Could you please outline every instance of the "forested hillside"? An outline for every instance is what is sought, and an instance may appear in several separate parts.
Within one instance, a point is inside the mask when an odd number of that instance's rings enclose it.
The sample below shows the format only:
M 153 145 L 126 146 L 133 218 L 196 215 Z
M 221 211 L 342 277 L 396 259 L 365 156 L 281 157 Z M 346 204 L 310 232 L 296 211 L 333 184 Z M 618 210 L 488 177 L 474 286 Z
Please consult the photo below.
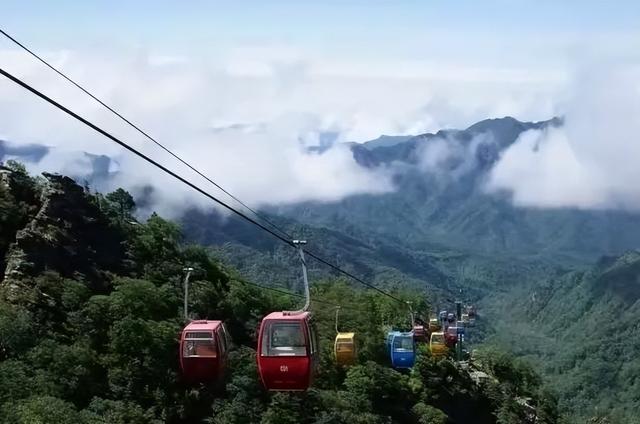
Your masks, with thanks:
M 498 346 L 509 346 L 511 350 L 535 364 L 547 377 L 560 396 L 561 409 L 574 412 L 577 422 L 598 414 L 609 417 L 612 423 L 636 423 L 640 414 L 640 361 L 637 355 L 640 346 L 638 319 L 640 309 L 640 252 L 633 251 L 619 257 L 602 258 L 597 265 L 587 271 L 573 272 L 540 280 L 537 284 L 519 289 L 497 298 L 488 314 L 494 317 L 495 332 L 491 339 Z M 510 319 L 504 320 L 504 314 L 508 310 Z
M 478 352 L 469 366 L 490 375 L 481 382 L 474 381 L 467 370 L 449 359 L 436 360 L 422 348 L 416 366 L 408 373 L 390 369 L 384 348 L 384 326 L 409 326 L 407 314 L 395 302 L 336 278 L 312 279 L 312 310 L 317 317 L 321 336 L 321 366 L 314 386 L 305 394 L 267 393 L 258 380 L 255 358 L 256 330 L 260 319 L 269 311 L 295 307 L 301 299 L 248 284 L 201 246 L 185 244 L 179 226 L 154 214 L 143 222 L 136 221 L 134 200 L 122 189 L 106 195 L 90 192 L 67 177 L 49 174 L 32 178 L 19 164 L 9 163 L 0 173 L 0 247 L 3 259 L 0 289 L 0 421 L 10 423 L 144 423 L 148 422 L 271 423 L 553 423 L 558 419 L 554 398 L 545 391 L 538 376 L 526 364 L 498 351 Z M 194 268 L 190 306 L 193 317 L 224 319 L 234 342 L 226 376 L 220 385 L 187 385 L 181 380 L 178 363 L 178 338 L 182 325 L 182 270 L 186 265 Z M 358 364 L 346 369 L 335 366 L 332 356 L 334 303 L 344 307 L 342 326 L 356 331 L 360 344 Z M 426 319 L 431 311 L 424 290 L 398 287 L 393 294 L 413 302 L 418 314 Z M 287 287 L 290 283 L 276 279 L 257 281 L 260 285 Z

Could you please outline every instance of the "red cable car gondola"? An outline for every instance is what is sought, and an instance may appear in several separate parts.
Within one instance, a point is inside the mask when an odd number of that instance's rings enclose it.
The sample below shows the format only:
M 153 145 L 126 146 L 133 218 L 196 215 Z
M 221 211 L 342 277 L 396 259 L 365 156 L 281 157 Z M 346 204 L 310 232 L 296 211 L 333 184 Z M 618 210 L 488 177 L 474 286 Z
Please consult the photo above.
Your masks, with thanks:
M 257 361 L 260 377 L 267 390 L 278 391 L 304 391 L 310 386 L 316 369 L 318 357 L 318 341 L 308 308 L 310 303 L 309 287 L 303 249 L 299 246 L 305 241 L 293 240 L 297 244 L 302 263 L 306 302 L 304 307 L 298 311 L 292 311 L 272 312 L 263 319 L 260 326 L 257 350 Z
M 447 347 L 451 348 L 455 347 L 455 346 L 458 341 L 458 327 L 450 326 L 449 326 L 444 333 L 445 339 L 445 340 Z
M 413 328 L 413 332 L 415 341 L 419 343 L 427 343 L 429 339 L 429 334 L 428 336 L 427 331 L 424 326 L 425 325 L 414 325 Z
M 273 312 L 265 317 L 261 323 L 257 353 L 259 374 L 264 385 L 268 390 L 285 391 L 304 391 L 310 386 L 317 363 L 318 349 L 318 341 L 311 321 L 311 314 L 307 312 L 298 313 L 294 312 Z
M 224 371 L 229 345 L 229 339 L 224 324 L 220 321 L 197 320 L 191 322 L 183 329 L 180 342 L 180 364 L 184 380 L 191 383 L 202 382 L 211 382 L 219 380 Z
M 429 339 L 429 335 L 427 334 L 427 330 L 422 322 L 419 324 L 417 323 L 411 306 L 411 302 L 406 302 L 409 308 L 411 324 L 412 326 L 412 330 L 415 342 L 422 343 L 428 343 Z

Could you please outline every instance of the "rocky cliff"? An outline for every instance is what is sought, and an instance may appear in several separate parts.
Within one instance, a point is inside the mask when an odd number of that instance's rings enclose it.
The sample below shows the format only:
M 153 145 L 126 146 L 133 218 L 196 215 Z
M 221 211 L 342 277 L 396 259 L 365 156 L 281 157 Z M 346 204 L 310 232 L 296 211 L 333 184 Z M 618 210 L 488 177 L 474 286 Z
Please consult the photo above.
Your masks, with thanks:
M 124 238 L 112 229 L 97 205 L 85 193 L 83 188 L 67 177 L 45 173 L 39 192 L 40 194 L 36 205 L 37 213 L 29 219 L 24 227 L 16 229 L 14 239 L 8 247 L 5 257 L 4 282 L 9 285 L 12 280 L 36 275 L 49 270 L 54 271 L 63 276 L 84 280 L 98 290 L 104 284 L 105 277 L 100 270 L 119 270 L 124 252 Z M 9 174 L 5 186 L 15 191 L 19 182 Z

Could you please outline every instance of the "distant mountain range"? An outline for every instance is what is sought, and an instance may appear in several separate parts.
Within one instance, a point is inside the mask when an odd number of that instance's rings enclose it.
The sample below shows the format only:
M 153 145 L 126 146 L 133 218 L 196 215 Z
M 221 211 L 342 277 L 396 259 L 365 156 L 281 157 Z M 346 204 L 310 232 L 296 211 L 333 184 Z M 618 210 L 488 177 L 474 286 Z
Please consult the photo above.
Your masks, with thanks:
M 381 147 L 390 147 L 410 140 L 410 139 L 414 137 L 410 135 L 396 136 L 382 135 L 376 139 L 371 140 L 362 144 L 366 149 L 372 150 Z
M 11 158 L 15 158 L 21 161 L 28 162 L 38 162 L 48 153 L 50 148 L 44 145 L 34 144 L 15 146 L 0 138 L 0 162 Z
M 466 147 L 478 136 L 484 136 L 484 141 L 479 149 L 480 154 L 487 155 L 483 159 L 490 165 L 498 158 L 498 154 L 513 143 L 522 132 L 533 129 L 542 129 L 548 126 L 554 126 L 561 125 L 562 121 L 557 118 L 536 123 L 528 122 L 522 122 L 510 117 L 498 119 L 489 119 L 478 122 L 465 130 L 447 129 L 441 130 L 436 133 L 429 133 L 413 136 L 400 136 L 394 137 L 386 136 L 361 144 L 352 144 L 354 156 L 362 166 L 376 166 L 382 164 L 387 164 L 397 161 L 413 164 L 418 163 L 420 150 L 432 142 L 438 140 L 444 140 L 451 144 L 457 144 Z
M 538 209 L 513 207 L 509 192 L 487 194 L 483 188 L 489 172 L 504 150 L 514 143 L 524 131 L 562 125 L 558 118 L 540 122 L 522 122 L 510 117 L 481 121 L 463 130 L 450 129 L 414 136 L 383 136 L 363 144 L 350 143 L 354 158 L 363 167 L 387 167 L 393 170 L 396 189 L 388 194 L 365 194 L 348 197 L 338 202 L 306 202 L 266 208 L 265 213 L 279 216 L 293 223 L 300 223 L 350 235 L 365 235 L 413 250 L 428 250 L 435 246 L 475 254 L 494 254 L 526 257 L 565 264 L 586 264 L 603 255 L 614 255 L 640 246 L 640 227 L 637 223 L 640 215 L 616 211 L 592 211 L 573 209 Z M 0 140 L 0 159 L 13 157 L 30 162 L 36 162 L 49 152 L 49 147 L 37 145 L 14 147 Z M 90 155 L 94 173 L 88 176 L 74 176 L 90 182 L 110 177 L 111 159 L 105 156 Z M 448 151 L 436 164 L 431 158 L 431 148 Z M 321 148 L 328 148 L 328 140 Z
M 472 253 L 532 257 L 565 264 L 589 263 L 604 254 L 618 254 L 640 245 L 640 228 L 637 224 L 640 215 L 616 211 L 593 211 L 573 209 L 539 209 L 513 207 L 509 193 L 488 193 L 483 189 L 489 172 L 504 150 L 515 142 L 524 131 L 562 125 L 559 119 L 527 124 L 508 117 L 481 121 L 464 130 L 443 130 L 433 134 L 424 134 L 375 147 L 367 144 L 352 145 L 353 154 L 360 165 L 368 167 L 394 166 L 396 190 L 388 194 L 352 196 L 334 203 L 308 202 L 271 208 L 269 212 L 309 224 L 348 233 L 352 231 L 376 235 L 414 249 L 435 245 Z M 452 151 L 443 162 L 434 166 L 426 159 L 429 148 L 438 144 Z

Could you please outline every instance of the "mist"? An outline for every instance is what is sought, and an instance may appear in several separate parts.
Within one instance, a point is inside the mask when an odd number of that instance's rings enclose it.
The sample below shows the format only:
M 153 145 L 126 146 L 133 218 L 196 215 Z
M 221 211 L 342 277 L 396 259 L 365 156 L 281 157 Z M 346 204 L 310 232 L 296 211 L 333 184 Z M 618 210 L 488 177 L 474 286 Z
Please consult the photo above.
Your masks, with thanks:
M 450 183 L 478 169 L 479 166 L 477 153 L 480 146 L 489 147 L 497 151 L 498 147 L 491 133 L 479 133 L 469 140 L 464 141 L 450 135 L 433 138 L 425 143 L 417 150 L 416 154 L 418 159 L 417 166 L 423 172 L 435 177 L 445 183 Z
M 506 150 L 492 170 L 487 186 L 489 192 L 505 190 L 511 193 L 515 205 L 526 207 L 640 210 L 640 167 L 637 162 L 640 155 L 640 113 L 639 66 L 619 65 L 592 65 L 575 74 L 565 96 L 566 100 L 559 107 L 564 118 L 564 126 L 523 133 L 515 143 Z
M 322 61 L 291 49 L 260 46 L 252 49 L 239 48 L 218 59 L 155 55 L 143 49 L 121 50 L 103 49 L 100 56 L 84 51 L 57 51 L 45 53 L 46 59 L 91 89 L 97 95 L 215 181 L 254 207 L 311 200 L 335 201 L 350 195 L 365 193 L 379 194 L 393 190 L 391 169 L 381 168 L 370 169 L 359 166 L 342 142 L 361 142 L 386 134 L 415 134 L 472 123 L 488 114 L 509 109 L 542 116 L 547 113 L 538 96 L 530 94 L 515 107 L 512 100 L 524 90 L 521 79 L 488 82 L 488 71 L 477 81 L 467 72 L 459 72 L 461 80 L 455 80 L 451 67 L 439 73 L 425 65 L 402 66 L 402 73 L 393 68 L 362 66 L 354 63 Z M 96 183 L 101 191 L 121 186 L 134 192 L 149 186 L 154 188 L 151 208 L 173 217 L 189 207 L 211 208 L 209 200 L 171 179 L 8 81 L 0 81 L 0 138 L 16 145 L 34 143 L 50 146 L 49 154 L 38 163 L 27 163 L 30 170 L 67 173 L 81 178 L 92 169 L 85 153 L 109 156 L 118 172 L 109 180 Z M 16 50 L 0 50 L 3 67 L 143 152 L 216 194 L 226 197 L 83 94 L 38 63 Z M 485 101 L 489 85 L 500 97 Z M 323 145 L 322 155 L 309 148 Z M 529 93 L 541 83 L 536 80 Z

